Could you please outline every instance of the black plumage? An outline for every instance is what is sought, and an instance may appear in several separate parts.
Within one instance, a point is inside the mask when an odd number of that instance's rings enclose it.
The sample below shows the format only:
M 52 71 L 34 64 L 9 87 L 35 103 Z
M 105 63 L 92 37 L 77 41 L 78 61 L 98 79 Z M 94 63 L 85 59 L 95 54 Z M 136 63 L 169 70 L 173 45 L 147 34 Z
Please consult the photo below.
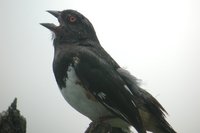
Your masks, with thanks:
M 54 43 L 54 55 L 53 68 L 56 80 L 61 91 L 66 100 L 78 111 L 88 117 L 93 121 L 102 121 L 106 122 L 114 118 L 118 118 L 120 122 L 127 126 L 132 125 L 140 133 L 146 133 L 146 130 L 158 133 L 176 133 L 165 119 L 165 115 L 166 111 L 156 99 L 146 91 L 139 87 L 135 78 L 127 71 L 121 68 L 105 50 L 101 46 L 96 35 L 94 28 L 87 18 L 78 12 L 73 10 L 66 10 L 62 11 L 47 11 L 57 18 L 60 24 L 58 27 L 53 24 L 47 23 L 42 23 L 42 25 L 51 30 L 55 34 Z

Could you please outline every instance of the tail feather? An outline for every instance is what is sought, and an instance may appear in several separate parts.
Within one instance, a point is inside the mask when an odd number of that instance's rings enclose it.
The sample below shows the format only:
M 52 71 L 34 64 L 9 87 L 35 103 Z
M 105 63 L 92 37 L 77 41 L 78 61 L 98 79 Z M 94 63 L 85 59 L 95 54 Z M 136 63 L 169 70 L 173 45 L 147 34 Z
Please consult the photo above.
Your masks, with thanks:
M 129 88 L 133 94 L 134 96 L 134 101 L 139 109 L 141 113 L 141 117 L 143 118 L 144 125 L 145 125 L 147 130 L 151 131 L 154 133 L 176 133 L 176 132 L 165 119 L 165 114 L 167 114 L 167 112 L 164 108 L 153 96 L 143 89 L 139 87 L 137 83 L 137 79 L 128 72 L 128 71 L 121 68 L 117 70 L 118 71 L 120 75 L 126 83 Z
M 147 130 L 152 131 L 154 133 L 176 133 L 174 129 L 171 126 L 166 120 L 165 118 L 165 114 L 167 114 L 166 110 L 163 107 L 153 96 L 144 90 L 142 89 L 140 89 L 142 96 L 141 96 L 143 99 L 144 112 L 148 113 L 149 117 L 150 117 L 149 121 L 146 121 L 145 125 L 148 127 Z M 144 121 L 145 123 L 145 120 Z

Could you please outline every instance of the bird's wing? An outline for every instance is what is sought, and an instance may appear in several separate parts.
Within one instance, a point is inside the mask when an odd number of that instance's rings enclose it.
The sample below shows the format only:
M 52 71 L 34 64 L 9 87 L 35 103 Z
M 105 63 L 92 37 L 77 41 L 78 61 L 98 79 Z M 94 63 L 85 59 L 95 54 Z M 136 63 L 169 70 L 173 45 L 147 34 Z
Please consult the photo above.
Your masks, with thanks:
M 75 71 L 77 75 L 82 83 L 96 98 L 102 104 L 108 109 L 126 121 L 130 124 L 134 126 L 139 133 L 144 133 L 146 132 L 144 128 L 143 129 L 143 124 L 138 110 L 134 102 L 134 100 L 132 94 L 127 87 L 127 86 L 116 70 L 107 62 L 96 54 L 90 51 L 82 51 L 77 54 L 78 56 L 74 58 L 74 63 Z
M 137 79 L 133 76 L 126 70 L 122 68 L 118 68 L 120 69 L 117 69 L 117 71 L 121 77 L 127 85 L 135 97 L 139 97 L 140 101 L 138 102 L 144 102 L 142 103 L 137 103 L 139 104 L 143 104 L 151 110 L 150 111 L 156 115 L 160 115 L 164 116 L 164 112 L 167 113 L 165 109 L 162 106 L 153 96 L 143 89 L 138 86 L 138 84 Z M 151 107 L 153 109 L 150 109 Z

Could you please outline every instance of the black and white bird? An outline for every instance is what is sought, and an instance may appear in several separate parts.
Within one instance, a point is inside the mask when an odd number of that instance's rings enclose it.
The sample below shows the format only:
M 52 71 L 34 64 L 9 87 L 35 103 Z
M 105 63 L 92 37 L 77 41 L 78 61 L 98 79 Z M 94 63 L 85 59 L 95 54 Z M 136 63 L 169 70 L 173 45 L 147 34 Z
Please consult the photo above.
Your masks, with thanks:
M 139 133 L 146 133 L 147 130 L 156 133 L 176 133 L 165 119 L 165 110 L 162 106 L 153 96 L 143 89 L 137 84 L 137 79 L 126 70 L 120 67 L 106 51 L 102 47 L 99 42 L 94 29 L 89 20 L 79 12 L 72 10 L 65 10 L 63 11 L 47 11 L 57 18 L 60 24 L 57 26 L 51 23 L 40 23 L 54 33 L 54 37 L 53 41 L 54 47 L 54 52 L 53 69 L 57 83 L 62 94 L 67 102 L 78 111 L 93 121 L 102 121 L 111 124 L 112 126 L 128 128 L 129 126 L 133 126 Z

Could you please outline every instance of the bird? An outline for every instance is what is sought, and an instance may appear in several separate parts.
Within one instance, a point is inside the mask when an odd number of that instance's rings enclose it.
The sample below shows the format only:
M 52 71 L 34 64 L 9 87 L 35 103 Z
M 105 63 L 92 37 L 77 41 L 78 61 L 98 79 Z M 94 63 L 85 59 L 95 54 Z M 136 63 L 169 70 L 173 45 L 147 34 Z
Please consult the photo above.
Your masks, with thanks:
M 90 119 L 92 121 L 109 123 L 114 127 L 122 127 L 125 129 L 132 126 L 136 129 L 138 133 L 145 133 L 148 131 L 155 133 L 177 133 L 165 119 L 167 113 L 163 106 L 149 93 L 145 90 L 141 88 L 136 77 L 135 77 L 127 70 L 121 67 L 106 51 L 101 45 L 99 41 L 95 30 L 91 22 L 81 13 L 75 10 L 68 9 L 61 11 L 48 10 L 47 12 L 56 17 L 59 23 L 58 26 L 52 23 L 39 23 L 43 26 L 50 30 L 53 34 L 54 59 L 53 60 L 53 70 L 57 84 L 65 100 L 74 108 L 79 112 Z

